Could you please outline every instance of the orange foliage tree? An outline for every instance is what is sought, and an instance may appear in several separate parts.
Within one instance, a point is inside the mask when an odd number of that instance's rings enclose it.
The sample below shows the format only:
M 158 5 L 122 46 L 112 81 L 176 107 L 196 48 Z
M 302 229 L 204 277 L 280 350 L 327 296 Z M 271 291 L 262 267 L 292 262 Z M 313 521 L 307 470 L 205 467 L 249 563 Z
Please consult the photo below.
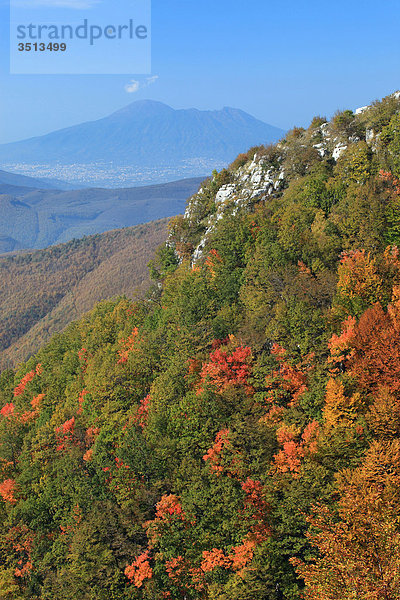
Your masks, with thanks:
M 34 534 L 26 525 L 20 525 L 11 528 L 6 534 L 5 539 L 8 543 L 14 552 L 18 555 L 19 559 L 17 562 L 18 565 L 15 569 L 14 576 L 18 578 L 28 577 L 33 568 L 32 559 L 32 553 L 34 541 Z
M 120 343 L 120 349 L 118 352 L 118 364 L 125 364 L 128 360 L 130 354 L 134 351 L 139 331 L 137 327 L 135 327 L 132 332 L 128 339 L 122 339 Z
M 320 427 L 318 422 L 314 420 L 309 423 L 300 437 L 300 430 L 292 426 L 288 426 L 284 424 L 279 427 L 277 431 L 277 438 L 278 442 L 282 447 L 274 457 L 276 467 L 279 472 L 283 473 L 290 472 L 295 479 L 299 476 L 301 465 L 304 457 L 315 453 L 317 448 L 317 444 Z
M 141 588 L 145 580 L 152 578 L 153 572 L 149 562 L 149 553 L 150 552 L 146 551 L 137 558 L 132 564 L 127 566 L 125 570 L 125 574 L 128 579 L 133 582 L 136 587 Z
M 380 170 L 379 173 L 379 179 L 384 182 L 388 183 L 393 189 L 396 195 L 400 195 L 400 180 L 396 177 L 390 172 L 382 170 Z
M 336 512 L 324 506 L 316 507 L 314 513 L 308 520 L 312 528 L 307 535 L 310 541 L 319 551 L 319 557 L 308 563 L 291 559 L 306 584 L 304 595 L 305 600 L 337 600 L 337 598 L 375 600 L 398 600 L 400 595 L 400 442 L 397 438 L 389 442 L 374 441 L 368 450 L 361 466 L 354 470 L 345 470 L 338 478 L 338 489 L 339 499 Z
M 334 360 L 345 358 L 345 367 L 350 374 L 355 377 L 360 387 L 368 391 L 373 391 L 384 385 L 394 393 L 398 393 L 400 389 L 400 309 L 399 299 L 394 302 L 385 312 L 380 304 L 376 304 L 365 311 L 356 325 L 352 322 L 351 331 L 347 331 L 340 347 L 338 339 L 332 340 L 331 349 L 347 350 L 347 356 L 341 355 Z
M 207 452 L 203 457 L 204 461 L 208 462 L 212 471 L 219 475 L 223 472 L 224 468 L 223 464 L 221 464 L 221 456 L 225 447 L 229 447 L 230 445 L 229 437 L 230 431 L 229 429 L 224 429 L 217 433 L 215 441 L 213 445 Z
M 379 303 L 384 307 L 390 302 L 392 291 L 400 282 L 400 266 L 399 249 L 395 246 L 388 246 L 382 255 L 374 256 L 364 250 L 354 250 L 350 252 L 343 253 L 338 269 L 337 293 L 334 302 L 333 314 L 343 317 L 348 316 L 359 317 L 370 306 Z
M 343 383 L 336 379 L 330 378 L 327 384 L 326 389 L 325 403 L 323 412 L 325 431 L 340 426 L 349 426 L 356 420 L 362 403 L 360 394 L 357 391 L 349 396 L 345 393 L 345 389 Z
M 0 495 L 5 502 L 8 502 L 14 505 L 17 501 L 14 495 L 16 484 L 15 480 L 13 479 L 7 479 L 1 483 L 0 484 Z
M 74 436 L 75 432 L 75 417 L 68 420 L 61 425 L 59 427 L 55 428 L 55 432 L 58 445 L 57 446 L 57 452 L 65 449 L 67 444 L 73 441 Z
M 289 406 L 295 406 L 301 397 L 308 389 L 307 382 L 308 378 L 307 375 L 311 368 L 311 363 L 313 355 L 306 356 L 301 364 L 292 365 L 288 359 L 286 350 L 278 344 L 274 344 L 272 348 L 271 353 L 277 361 L 279 365 L 279 369 L 273 371 L 271 375 L 266 378 L 267 390 L 269 394 L 267 401 L 285 403 Z
M 0 410 L 0 414 L 4 417 L 9 417 L 13 415 L 14 415 L 15 408 L 13 403 L 8 403 Z

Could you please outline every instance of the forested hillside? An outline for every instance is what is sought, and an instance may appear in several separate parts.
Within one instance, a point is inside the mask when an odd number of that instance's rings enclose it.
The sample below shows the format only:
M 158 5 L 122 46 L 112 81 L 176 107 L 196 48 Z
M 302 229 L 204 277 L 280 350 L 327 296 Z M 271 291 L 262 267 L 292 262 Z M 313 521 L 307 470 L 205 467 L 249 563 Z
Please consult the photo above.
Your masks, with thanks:
M 171 221 L 169 239 L 149 267 L 155 283 L 147 298 L 134 302 L 123 298 L 104 302 L 49 343 L 16 371 L 4 371 L 0 379 L 1 411 L 0 434 L 1 475 L 0 597 L 9 600 L 162 600 L 298 600 L 396 600 L 400 598 L 400 208 L 400 93 L 359 111 L 337 113 L 330 122 L 317 116 L 308 129 L 293 129 L 279 145 L 255 148 L 240 156 L 230 168 L 215 174 L 188 203 L 186 214 Z
M 0 290 L 0 370 L 15 365 L 28 358 L 49 340 L 53 334 L 62 330 L 72 321 L 91 309 L 98 301 L 125 294 L 131 298 L 134 293 L 143 294 L 150 285 L 147 264 L 157 247 L 165 241 L 167 234 L 167 219 L 144 225 L 108 232 L 35 252 L 0 256 L 0 276 L 2 284 Z

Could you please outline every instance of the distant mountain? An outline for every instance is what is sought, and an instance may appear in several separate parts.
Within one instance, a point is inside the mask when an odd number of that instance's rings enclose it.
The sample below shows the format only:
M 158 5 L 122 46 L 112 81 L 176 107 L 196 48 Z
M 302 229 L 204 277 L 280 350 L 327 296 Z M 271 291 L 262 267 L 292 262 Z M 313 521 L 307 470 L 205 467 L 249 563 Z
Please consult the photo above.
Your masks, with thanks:
M 220 160 L 227 163 L 234 159 L 239 152 L 256 144 L 275 142 L 285 134 L 282 130 L 265 123 L 240 110 L 228 107 L 215 111 L 202 111 L 195 109 L 186 109 L 176 110 L 160 102 L 147 100 L 135 102 L 105 118 L 60 130 L 47 135 L 18 142 L 0 145 L 0 162 L 12 163 L 17 161 L 22 163 L 37 164 L 82 164 L 102 162 L 145 167 L 175 166 L 179 163 L 202 160 Z
M 167 217 L 171 217 L 184 211 L 186 199 L 197 191 L 202 178 L 183 180 L 166 184 L 123 189 L 86 189 L 74 191 L 48 190 L 15 187 L 13 195 L 0 195 L 0 254 L 24 248 L 42 248 L 85 236 L 104 232 L 113 229 L 136 225 Z
M 88 237 L 44 250 L 0 257 L 0 275 L 2 283 L 0 298 L 0 371 L 26 359 L 48 341 L 53 334 L 60 331 L 72 321 L 91 309 L 96 302 L 117 295 L 131 296 L 146 290 L 149 284 L 147 265 L 157 247 L 167 238 L 167 219 L 147 224 Z

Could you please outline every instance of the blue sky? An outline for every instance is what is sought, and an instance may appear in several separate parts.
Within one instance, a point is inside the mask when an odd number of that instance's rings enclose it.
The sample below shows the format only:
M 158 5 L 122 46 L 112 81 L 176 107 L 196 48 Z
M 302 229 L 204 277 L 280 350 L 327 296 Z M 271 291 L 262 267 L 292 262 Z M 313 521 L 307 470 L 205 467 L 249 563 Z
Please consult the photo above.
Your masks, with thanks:
M 7 1 L 0 0 L 0 143 L 42 134 L 88 120 L 100 118 L 135 100 L 149 98 L 165 102 L 176 108 L 195 107 L 201 109 L 216 109 L 227 105 L 240 108 L 271 124 L 286 128 L 296 125 L 306 125 L 315 114 L 331 115 L 338 108 L 355 108 L 400 88 L 400 2 L 389 0 L 380 3 L 370 0 L 339 0 L 335 2 L 279 0 L 152 0 L 152 73 L 146 76 L 133 73 L 124 75 L 9 75 L 9 9 Z M 41 0 L 50 3 L 61 0 Z M 72 0 L 84 3 L 89 0 Z

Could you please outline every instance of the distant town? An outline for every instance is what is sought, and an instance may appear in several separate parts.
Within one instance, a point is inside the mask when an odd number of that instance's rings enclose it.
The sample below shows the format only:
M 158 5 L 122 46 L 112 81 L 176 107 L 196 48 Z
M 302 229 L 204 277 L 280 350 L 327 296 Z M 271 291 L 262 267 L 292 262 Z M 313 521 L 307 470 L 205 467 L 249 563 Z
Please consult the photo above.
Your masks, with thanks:
M 162 183 L 180 179 L 205 176 L 215 169 L 219 170 L 227 165 L 220 160 L 213 160 L 200 158 L 186 160 L 176 164 L 176 166 L 161 166 L 157 168 L 129 165 L 118 165 L 111 163 L 100 162 L 85 164 L 61 164 L 55 165 L 43 164 L 12 163 L 2 164 L 1 168 L 7 171 L 31 177 L 46 179 L 54 179 L 78 186 L 87 187 L 101 187 L 110 188 L 129 187 Z

